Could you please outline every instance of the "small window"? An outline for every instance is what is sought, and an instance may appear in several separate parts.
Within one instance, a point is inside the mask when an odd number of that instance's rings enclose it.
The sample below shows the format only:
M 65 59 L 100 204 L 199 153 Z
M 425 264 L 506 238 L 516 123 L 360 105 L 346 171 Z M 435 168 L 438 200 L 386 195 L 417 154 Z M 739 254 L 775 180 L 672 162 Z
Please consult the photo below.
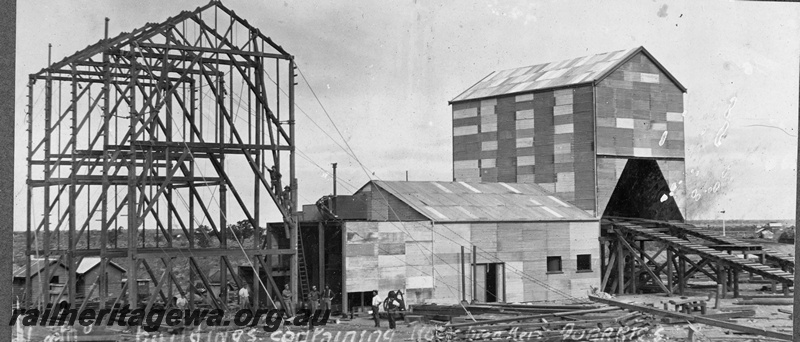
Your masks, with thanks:
M 547 259 L 547 273 L 561 273 L 562 271 L 562 266 L 561 257 L 559 256 L 548 256 Z
M 53 276 L 50 281 L 51 284 L 57 284 L 61 283 L 59 281 L 59 279 L 60 281 L 59 276 Z
M 589 254 L 585 254 L 581 255 L 577 255 L 577 271 L 580 272 L 590 272 L 591 270 L 591 255 Z

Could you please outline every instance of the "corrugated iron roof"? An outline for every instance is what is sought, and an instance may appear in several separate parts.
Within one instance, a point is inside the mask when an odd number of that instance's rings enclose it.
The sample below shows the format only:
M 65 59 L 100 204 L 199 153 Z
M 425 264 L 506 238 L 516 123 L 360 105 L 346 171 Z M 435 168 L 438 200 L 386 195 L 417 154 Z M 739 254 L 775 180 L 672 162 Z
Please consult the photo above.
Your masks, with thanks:
M 642 52 L 652 59 L 657 66 L 683 91 L 687 90 L 642 47 L 603 53 L 547 63 L 493 72 L 452 100 L 451 103 L 510 94 L 521 93 L 600 81 L 635 54 Z
M 93 268 L 99 265 L 101 261 L 101 257 L 84 257 L 81 261 L 79 265 L 76 270 L 77 274 L 81 275 L 87 272 Z M 126 270 L 113 261 L 109 261 L 107 266 L 115 267 L 124 272 Z
M 44 259 L 40 259 L 32 258 L 31 261 L 31 276 L 38 274 L 42 269 L 45 269 L 45 264 Z M 15 271 L 13 277 L 16 278 L 25 278 L 26 274 L 26 267 L 23 266 Z M 56 263 L 59 259 L 57 257 L 49 259 L 49 264 L 52 265 Z M 66 267 L 65 265 L 61 264 L 61 266 Z
M 598 220 L 585 211 L 558 198 L 538 185 L 534 184 L 502 183 L 432 182 L 408 181 L 372 181 L 371 183 L 390 193 L 432 221 L 451 222 L 470 222 L 481 221 L 492 222 L 515 221 L 571 221 Z
M 101 257 L 84 257 L 79 265 L 76 269 L 76 274 L 81 275 L 92 269 L 100 263 Z M 31 258 L 31 274 L 35 275 L 43 269 L 45 264 L 43 258 Z M 26 269 L 25 265 L 15 270 L 13 276 L 16 278 L 25 278 Z M 112 261 L 109 261 L 108 265 L 120 269 L 123 273 L 126 270 Z M 49 260 L 51 265 L 55 264 L 59 259 L 56 257 Z M 60 263 L 62 267 L 67 268 L 65 264 Z

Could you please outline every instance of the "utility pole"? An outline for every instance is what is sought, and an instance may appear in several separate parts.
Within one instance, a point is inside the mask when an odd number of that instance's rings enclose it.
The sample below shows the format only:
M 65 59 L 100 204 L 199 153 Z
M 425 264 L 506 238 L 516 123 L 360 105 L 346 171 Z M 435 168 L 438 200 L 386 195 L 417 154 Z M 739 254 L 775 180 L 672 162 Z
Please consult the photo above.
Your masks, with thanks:
M 337 194 L 337 163 L 332 163 L 333 175 L 333 196 L 336 196 Z
M 726 236 L 726 227 L 725 216 L 725 212 L 724 208 L 719 212 L 723 214 L 722 216 L 722 220 L 723 226 L 722 225 L 723 232 L 723 236 Z

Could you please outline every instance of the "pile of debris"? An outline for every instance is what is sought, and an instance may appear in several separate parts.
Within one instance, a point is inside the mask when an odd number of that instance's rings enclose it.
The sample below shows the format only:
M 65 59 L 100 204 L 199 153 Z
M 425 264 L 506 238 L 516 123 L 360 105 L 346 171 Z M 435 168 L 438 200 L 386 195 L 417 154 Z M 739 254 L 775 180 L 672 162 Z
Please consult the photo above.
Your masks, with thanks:
M 698 323 L 730 330 L 734 333 L 766 337 L 792 341 L 792 335 L 732 323 L 731 318 L 751 317 L 754 313 L 749 307 L 738 310 L 708 310 L 705 300 L 694 298 L 675 298 L 663 304 L 663 309 L 650 304 L 629 303 L 606 297 L 589 296 L 590 303 L 548 304 L 511 304 L 495 303 L 479 305 L 446 305 L 426 304 L 414 306 L 405 316 L 407 321 L 422 321 L 436 325 L 435 333 L 424 336 L 419 335 L 415 340 L 442 341 L 509 341 L 566 340 L 583 341 L 606 340 L 659 340 L 663 331 L 661 324 L 688 324 L 689 339 L 693 338 L 694 324 Z
M 636 340 L 656 333 L 657 321 L 653 316 L 635 311 L 626 313 L 622 308 L 599 304 L 570 304 L 566 305 L 532 304 L 507 304 L 493 303 L 489 305 L 465 305 L 447 306 L 431 304 L 415 306 L 408 318 L 413 319 L 419 318 L 439 326 L 436 339 L 471 341 L 512 340 L 551 340 L 549 339 L 584 341 L 593 340 Z

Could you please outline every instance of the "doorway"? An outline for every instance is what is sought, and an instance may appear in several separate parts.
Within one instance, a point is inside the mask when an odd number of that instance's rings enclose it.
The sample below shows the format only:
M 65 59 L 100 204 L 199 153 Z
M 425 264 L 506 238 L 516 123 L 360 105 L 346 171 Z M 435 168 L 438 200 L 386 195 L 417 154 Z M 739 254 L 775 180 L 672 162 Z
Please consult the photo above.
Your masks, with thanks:
M 488 263 L 484 264 L 475 264 L 475 301 L 488 303 L 497 302 L 505 302 L 505 267 L 504 263 Z

